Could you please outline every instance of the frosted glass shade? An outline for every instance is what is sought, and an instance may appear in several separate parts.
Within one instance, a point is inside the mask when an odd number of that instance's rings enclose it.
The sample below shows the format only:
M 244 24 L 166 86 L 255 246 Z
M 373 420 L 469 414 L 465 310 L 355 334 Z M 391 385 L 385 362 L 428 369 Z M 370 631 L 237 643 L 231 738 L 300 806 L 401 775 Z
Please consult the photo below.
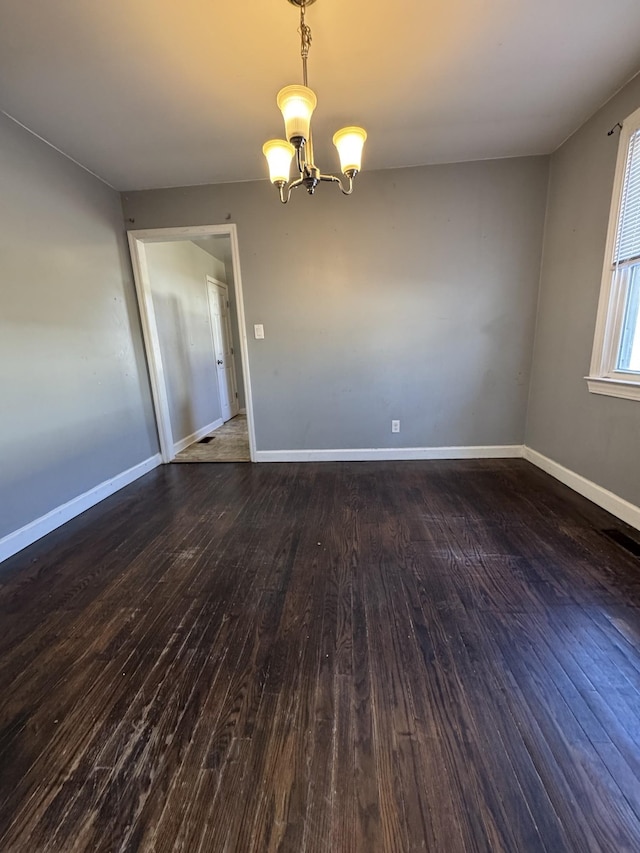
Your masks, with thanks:
M 294 148 L 288 141 L 277 139 L 273 139 L 266 142 L 263 146 L 263 151 L 268 163 L 270 175 L 270 179 L 272 183 L 285 182 L 289 181 L 291 160 L 295 152 Z
M 277 104 L 284 117 L 286 132 L 286 138 L 290 141 L 295 138 L 309 139 L 309 132 L 311 116 L 317 104 L 317 99 L 315 93 L 307 87 L 300 85 L 291 85 L 281 89 L 277 96 Z
M 346 127 L 339 130 L 333 135 L 333 142 L 338 150 L 342 171 L 345 175 L 350 171 L 358 172 L 361 168 L 362 152 L 364 143 L 367 137 L 366 131 L 359 127 Z

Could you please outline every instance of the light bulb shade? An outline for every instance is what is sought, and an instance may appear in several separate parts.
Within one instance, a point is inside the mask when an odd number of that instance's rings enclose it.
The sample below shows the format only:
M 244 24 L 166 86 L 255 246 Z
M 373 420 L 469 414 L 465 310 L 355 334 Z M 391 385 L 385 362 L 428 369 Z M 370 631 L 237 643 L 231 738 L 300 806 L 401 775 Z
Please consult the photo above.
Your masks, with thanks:
M 341 165 L 341 169 L 344 174 L 359 172 L 361 167 L 363 145 L 367 137 L 366 131 L 359 127 L 346 127 L 339 130 L 333 135 L 333 142 L 338 151 Z
M 317 104 L 316 94 L 306 86 L 298 85 L 291 85 L 281 89 L 277 96 L 277 104 L 284 117 L 286 132 L 286 136 L 289 141 L 302 138 L 306 141 L 309 137 L 311 116 Z
M 294 148 L 289 142 L 279 139 L 273 139 L 266 142 L 263 146 L 263 151 L 268 163 L 270 175 L 270 179 L 272 183 L 285 182 L 289 181 L 291 160 L 295 152 Z

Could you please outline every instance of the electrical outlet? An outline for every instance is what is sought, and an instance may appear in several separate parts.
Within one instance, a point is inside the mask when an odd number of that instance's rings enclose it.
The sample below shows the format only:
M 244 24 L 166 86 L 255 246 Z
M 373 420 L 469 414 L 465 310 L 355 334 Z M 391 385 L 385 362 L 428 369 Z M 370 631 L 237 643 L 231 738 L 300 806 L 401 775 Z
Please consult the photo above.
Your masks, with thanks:
M 254 333 L 255 339 L 260 339 L 258 340 L 264 339 L 265 335 L 264 334 L 264 326 L 261 324 L 254 324 Z
M 400 431 L 400 421 L 398 420 L 392 420 L 391 427 L 392 434 L 393 433 L 399 433 Z

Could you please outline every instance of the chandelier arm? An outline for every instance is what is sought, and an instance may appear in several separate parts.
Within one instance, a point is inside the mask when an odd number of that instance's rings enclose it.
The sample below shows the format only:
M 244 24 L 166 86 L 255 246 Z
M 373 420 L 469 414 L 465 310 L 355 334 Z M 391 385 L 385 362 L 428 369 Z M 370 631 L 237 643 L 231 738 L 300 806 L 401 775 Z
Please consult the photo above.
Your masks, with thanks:
M 299 173 L 301 175 L 304 173 L 306 162 L 305 152 L 304 149 L 307 146 L 301 145 L 300 147 L 296 147 L 296 166 Z
M 319 180 L 338 184 L 341 191 L 344 195 L 352 195 L 354 187 L 353 180 L 353 176 L 346 176 L 349 182 L 348 189 L 345 189 L 341 179 L 336 176 L 332 175 L 320 175 Z
M 310 125 L 309 132 L 309 137 L 308 141 L 305 146 L 305 165 L 310 167 L 315 168 L 314 158 L 313 141 L 313 135 L 312 130 Z
M 280 200 L 283 204 L 287 204 L 290 199 L 292 191 L 304 184 L 304 180 L 300 178 L 288 184 L 288 185 L 284 182 L 279 182 L 278 185 Z

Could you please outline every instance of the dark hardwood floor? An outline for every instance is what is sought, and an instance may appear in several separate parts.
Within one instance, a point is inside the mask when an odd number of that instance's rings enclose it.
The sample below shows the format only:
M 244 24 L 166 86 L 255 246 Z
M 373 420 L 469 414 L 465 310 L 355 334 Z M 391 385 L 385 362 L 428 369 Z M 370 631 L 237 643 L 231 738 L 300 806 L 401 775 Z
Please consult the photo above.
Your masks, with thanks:
M 142 851 L 233 852 L 518 851 L 640 851 L 640 559 L 600 531 L 624 526 L 522 460 L 505 461 L 164 466 L 2 565 L 0 575 L 0 851 Z

